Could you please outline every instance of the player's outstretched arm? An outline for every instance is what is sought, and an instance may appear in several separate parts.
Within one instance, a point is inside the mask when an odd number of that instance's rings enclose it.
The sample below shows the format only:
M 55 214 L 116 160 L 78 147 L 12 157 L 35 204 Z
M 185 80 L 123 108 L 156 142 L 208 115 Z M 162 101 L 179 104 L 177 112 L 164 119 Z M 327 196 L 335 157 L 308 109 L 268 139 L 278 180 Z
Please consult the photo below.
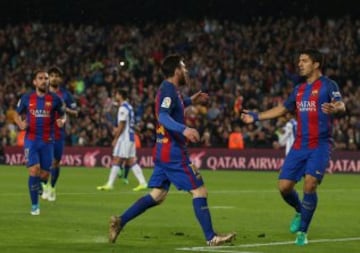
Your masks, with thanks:
M 198 92 L 194 94 L 190 97 L 191 99 L 192 104 L 203 103 L 207 102 L 209 98 L 209 95 L 208 94 L 201 91 L 198 91 Z
M 286 113 L 287 111 L 286 107 L 284 105 L 281 105 L 274 107 L 266 111 L 259 113 L 247 110 L 243 110 L 240 117 L 243 122 L 249 124 L 257 121 L 269 119 L 276 118 Z

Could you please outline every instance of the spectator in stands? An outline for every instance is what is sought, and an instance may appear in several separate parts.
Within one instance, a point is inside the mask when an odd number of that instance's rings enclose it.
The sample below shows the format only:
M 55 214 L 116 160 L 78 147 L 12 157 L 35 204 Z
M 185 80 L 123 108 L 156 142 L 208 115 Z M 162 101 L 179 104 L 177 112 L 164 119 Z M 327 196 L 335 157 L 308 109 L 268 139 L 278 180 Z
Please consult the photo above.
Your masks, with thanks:
M 244 149 L 244 146 L 243 135 L 242 135 L 240 126 L 236 125 L 234 128 L 234 130 L 229 136 L 228 148 L 231 149 Z
M 179 51 L 186 56 L 192 81 L 192 88 L 183 89 L 184 96 L 200 89 L 210 94 L 210 112 L 206 111 L 204 116 L 199 110 L 197 115 L 203 134 L 205 127 L 209 129 L 212 147 L 227 144 L 224 140 L 216 141 L 228 135 L 225 133 L 219 134 L 211 121 L 215 118 L 228 119 L 232 122 L 237 118 L 236 113 L 243 108 L 265 110 L 283 102 L 299 78 L 292 60 L 297 49 L 309 44 L 320 46 L 325 55 L 327 64 L 324 68 L 324 73 L 340 84 L 350 117 L 344 117 L 334 123 L 336 132 L 334 136 L 336 147 L 343 149 L 354 148 L 359 149 L 360 101 L 360 73 L 359 56 L 353 53 L 360 50 L 357 33 L 359 20 L 352 20 L 346 17 L 338 19 L 294 18 L 261 19 L 255 18 L 248 24 L 230 21 L 209 20 L 202 22 L 188 20 L 165 23 L 160 27 L 155 23 L 149 22 L 145 27 L 130 25 L 109 25 L 106 30 L 100 25 L 72 25 L 31 23 L 5 26 L 0 33 L 0 128 L 7 127 L 10 123 L 1 124 L 1 114 L 5 114 L 24 92 L 30 88 L 27 84 L 31 78 L 31 71 L 33 64 L 48 66 L 57 65 L 67 73 L 66 86 L 73 93 L 81 112 L 76 122 L 71 118 L 66 132 L 72 136 L 67 139 L 67 145 L 101 145 L 97 140 L 97 133 L 93 130 L 105 122 L 99 122 L 101 118 L 110 123 L 114 116 L 112 109 L 108 110 L 111 94 L 118 87 L 128 88 L 131 94 L 130 101 L 134 106 L 136 114 L 137 124 L 144 126 L 149 122 L 154 124 L 154 120 L 145 112 L 149 106 L 152 114 L 154 106 L 154 91 L 160 80 L 160 71 L 159 64 L 163 56 L 171 52 Z M 253 128 L 249 134 L 243 131 L 246 148 L 253 147 L 246 144 L 255 131 L 265 131 L 265 138 L 269 137 L 267 126 L 260 123 Z M 354 144 L 350 144 L 351 138 L 346 138 L 349 127 L 353 129 L 355 138 Z M 124 69 L 119 64 L 121 59 L 128 63 Z M 177 40 L 179 31 L 184 35 L 181 41 Z M 8 38 L 17 38 L 16 48 L 13 40 Z M 302 31 L 300 37 L 293 31 Z M 274 42 L 274 33 L 279 40 Z M 341 123 L 342 127 L 337 129 L 336 125 Z M 312 38 L 307 42 L 302 38 Z M 165 39 L 164 44 L 158 44 Z M 354 118 L 356 123 L 350 123 Z

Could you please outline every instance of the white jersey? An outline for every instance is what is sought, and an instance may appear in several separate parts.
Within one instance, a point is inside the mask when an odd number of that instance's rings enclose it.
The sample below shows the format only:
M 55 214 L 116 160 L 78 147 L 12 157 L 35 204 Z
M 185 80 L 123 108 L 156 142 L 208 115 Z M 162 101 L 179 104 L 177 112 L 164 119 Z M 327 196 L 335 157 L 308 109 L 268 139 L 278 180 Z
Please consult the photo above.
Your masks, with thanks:
M 118 139 L 113 151 L 113 156 L 124 158 L 131 158 L 136 156 L 135 143 L 135 136 L 134 127 L 135 121 L 134 112 L 132 107 L 129 103 L 125 101 L 120 106 L 118 112 L 117 120 L 118 124 L 121 122 L 125 122 L 125 127 Z
M 285 146 L 285 154 L 287 155 L 291 148 L 295 140 L 297 125 L 297 121 L 294 119 L 290 119 L 283 128 L 283 133 L 280 133 L 279 136 L 279 143 L 281 146 Z

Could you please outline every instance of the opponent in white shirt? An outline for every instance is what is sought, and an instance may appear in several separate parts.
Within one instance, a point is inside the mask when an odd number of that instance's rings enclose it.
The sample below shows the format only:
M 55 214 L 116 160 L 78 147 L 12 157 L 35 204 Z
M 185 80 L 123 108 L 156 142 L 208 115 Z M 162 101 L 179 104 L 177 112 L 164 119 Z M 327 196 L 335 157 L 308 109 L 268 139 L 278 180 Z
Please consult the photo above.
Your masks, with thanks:
M 282 130 L 278 132 L 278 139 L 280 146 L 285 146 L 285 154 L 287 155 L 294 142 L 296 135 L 297 126 L 297 122 L 290 113 L 289 115 L 288 113 L 287 118 L 288 120 Z
M 134 127 L 135 123 L 135 119 L 134 112 L 132 107 L 127 101 L 127 92 L 124 90 L 117 90 L 115 96 L 116 101 L 120 104 L 118 112 L 117 121 L 118 124 L 114 131 L 114 138 L 112 143 L 113 149 L 113 158 L 112 165 L 108 180 L 106 184 L 102 186 L 97 187 L 98 190 L 112 190 L 116 178 L 120 169 L 120 165 L 124 165 L 126 170 L 126 168 L 132 169 L 135 176 L 139 180 L 139 185 L 132 190 L 137 191 L 147 188 L 147 183 L 144 176 L 141 168 L 136 161 L 135 133 Z

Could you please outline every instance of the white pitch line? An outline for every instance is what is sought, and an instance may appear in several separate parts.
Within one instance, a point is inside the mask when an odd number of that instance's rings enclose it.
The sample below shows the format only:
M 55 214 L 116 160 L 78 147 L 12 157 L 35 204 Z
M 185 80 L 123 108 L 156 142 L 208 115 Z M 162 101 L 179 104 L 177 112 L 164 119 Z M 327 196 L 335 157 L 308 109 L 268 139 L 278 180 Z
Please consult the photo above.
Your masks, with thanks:
M 278 191 L 276 190 L 257 190 L 253 189 L 255 190 L 225 190 L 213 191 L 209 191 L 209 194 L 251 194 L 256 193 L 254 194 L 263 193 L 278 193 Z M 101 192 L 95 190 L 95 188 L 94 187 L 94 191 L 84 192 L 62 192 L 56 193 L 59 195 L 93 195 L 102 194 Z M 134 195 L 139 193 L 128 190 L 124 191 L 120 189 L 118 190 L 114 190 L 110 192 L 103 192 L 103 194 L 109 194 L 109 195 L 114 194 L 120 194 L 118 193 L 125 194 Z M 321 192 L 341 192 L 356 191 L 356 192 L 360 191 L 360 187 L 355 189 L 337 189 L 321 190 Z M 0 193 L 0 196 L 19 196 L 28 195 L 27 191 L 26 190 L 23 192 L 17 192 L 13 193 L 5 192 Z M 169 194 L 172 195 L 179 194 L 183 194 L 186 192 L 180 191 L 170 191 Z M 143 191 L 144 194 L 147 191 Z
M 225 253 L 262 253 L 264 252 L 255 251 L 257 252 L 251 251 L 244 251 L 230 250 L 226 250 L 216 249 L 219 247 L 216 247 L 212 248 L 208 247 L 201 250 L 195 250 L 198 252 L 208 252 Z
M 114 194 L 118 195 L 119 193 L 124 194 L 134 195 L 138 193 L 130 190 L 126 190 L 124 191 L 120 189 L 121 190 L 106 191 L 102 192 L 98 191 L 94 188 L 94 191 L 84 192 L 60 192 L 56 194 L 59 195 L 91 195 L 106 194 L 110 195 Z M 219 191 L 209 191 L 210 194 L 242 194 L 263 193 L 276 193 L 279 191 L 273 190 L 231 190 L 227 191 L 225 190 L 221 190 Z M 18 196 L 27 195 L 29 194 L 25 191 L 23 192 L 12 192 L 14 193 L 4 192 L 0 193 L 0 196 Z M 177 195 L 184 194 L 187 192 L 181 191 L 170 191 L 169 194 L 172 195 Z M 147 191 L 143 191 L 144 193 Z
M 233 206 L 211 206 L 211 209 L 232 209 L 236 207 Z
M 270 246 L 287 245 L 294 244 L 294 241 L 285 241 L 281 242 L 260 243 L 250 244 L 246 244 L 230 246 L 219 246 L 213 249 L 209 247 L 192 247 L 176 248 L 176 250 L 187 251 L 195 251 L 216 252 L 239 252 L 237 251 L 231 251 L 233 249 L 240 248 L 250 248 L 266 246 Z M 334 242 L 339 242 L 356 241 L 360 241 L 360 237 L 351 237 L 349 238 L 341 238 L 327 239 L 309 240 L 309 243 L 315 243 Z M 229 251 L 225 249 L 227 249 L 231 250 Z M 218 251 L 218 250 L 222 250 L 223 251 Z

